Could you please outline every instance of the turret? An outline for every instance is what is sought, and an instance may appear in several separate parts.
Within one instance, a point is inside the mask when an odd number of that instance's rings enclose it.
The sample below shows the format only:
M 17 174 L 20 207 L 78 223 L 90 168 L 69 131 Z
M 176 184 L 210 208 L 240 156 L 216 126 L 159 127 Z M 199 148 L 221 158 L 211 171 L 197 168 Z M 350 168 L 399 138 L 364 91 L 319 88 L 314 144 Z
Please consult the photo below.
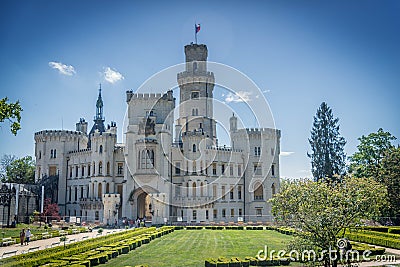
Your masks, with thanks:
M 88 127 L 88 122 L 86 122 L 84 118 L 80 118 L 80 120 L 77 124 L 76 122 L 76 131 L 78 131 L 84 133 L 86 136 Z

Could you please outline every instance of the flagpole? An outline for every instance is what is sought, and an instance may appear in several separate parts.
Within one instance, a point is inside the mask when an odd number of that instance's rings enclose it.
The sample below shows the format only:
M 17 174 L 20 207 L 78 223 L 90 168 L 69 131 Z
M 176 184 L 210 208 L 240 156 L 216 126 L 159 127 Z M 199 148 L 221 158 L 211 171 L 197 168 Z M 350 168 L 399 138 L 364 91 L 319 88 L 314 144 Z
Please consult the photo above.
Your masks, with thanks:
M 195 44 L 197 44 L 197 24 L 195 21 Z

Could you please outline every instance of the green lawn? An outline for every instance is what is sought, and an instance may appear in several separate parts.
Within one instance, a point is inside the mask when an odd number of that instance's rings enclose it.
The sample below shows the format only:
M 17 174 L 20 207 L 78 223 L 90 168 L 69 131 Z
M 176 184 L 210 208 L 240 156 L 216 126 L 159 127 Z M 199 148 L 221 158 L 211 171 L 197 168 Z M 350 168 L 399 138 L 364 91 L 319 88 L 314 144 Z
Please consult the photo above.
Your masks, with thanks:
M 238 257 L 255 256 L 259 250 L 264 249 L 264 245 L 267 245 L 269 250 L 273 249 L 277 250 L 285 248 L 291 237 L 274 231 L 266 230 L 177 230 L 170 234 L 154 240 L 148 244 L 142 246 L 125 255 L 121 255 L 116 258 L 109 261 L 105 266 L 133 266 L 142 264 L 146 264 L 151 267 L 192 266 L 204 266 L 204 260 L 207 258 L 218 258 L 219 256 L 230 257 Z
M 25 229 L 26 231 L 29 227 L 31 231 L 31 232 L 33 235 L 50 230 L 52 229 L 45 230 L 44 228 L 44 224 L 43 223 L 40 229 L 38 226 L 31 224 L 32 225 L 24 224 L 18 224 L 16 228 L 1 228 L 0 234 L 0 238 L 7 237 L 19 237 L 19 232 L 20 234 L 21 229 Z

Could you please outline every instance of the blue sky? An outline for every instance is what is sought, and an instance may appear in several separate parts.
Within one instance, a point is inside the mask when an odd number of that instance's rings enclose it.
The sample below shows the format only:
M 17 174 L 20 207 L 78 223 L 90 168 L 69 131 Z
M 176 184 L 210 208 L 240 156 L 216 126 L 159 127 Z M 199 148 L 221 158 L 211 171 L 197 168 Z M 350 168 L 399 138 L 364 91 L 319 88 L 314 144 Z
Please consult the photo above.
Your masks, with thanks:
M 102 83 L 106 122 L 116 121 L 119 128 L 119 140 L 122 140 L 122 125 L 126 107 L 125 90 L 138 88 L 149 76 L 167 67 L 184 61 L 183 46 L 193 41 L 194 22 L 202 23 L 197 42 L 208 44 L 209 60 L 229 65 L 249 76 L 264 92 L 273 113 L 277 128 L 282 130 L 281 150 L 285 152 L 281 159 L 281 177 L 302 177 L 310 175 L 310 164 L 305 152 L 310 150 L 308 140 L 315 112 L 322 101 L 326 101 L 340 120 L 341 134 L 347 139 L 346 152 L 350 155 L 355 151 L 358 137 L 382 128 L 400 138 L 399 116 L 400 82 L 400 1 L 285 1 L 111 1 L 81 1 L 75 0 L 41 1 L 10 1 L 0 1 L 0 53 L 1 73 L 0 97 L 9 97 L 12 101 L 19 100 L 23 107 L 22 129 L 16 137 L 11 134 L 7 124 L 2 124 L 0 130 L 0 155 L 11 154 L 21 156 L 34 154 L 34 132 L 44 129 L 73 129 L 80 116 L 91 122 L 95 112 L 98 84 Z M 62 68 L 62 64 L 71 67 L 62 73 L 57 68 Z M 111 76 L 106 80 L 104 74 L 109 67 Z M 118 72 L 122 75 L 118 81 Z

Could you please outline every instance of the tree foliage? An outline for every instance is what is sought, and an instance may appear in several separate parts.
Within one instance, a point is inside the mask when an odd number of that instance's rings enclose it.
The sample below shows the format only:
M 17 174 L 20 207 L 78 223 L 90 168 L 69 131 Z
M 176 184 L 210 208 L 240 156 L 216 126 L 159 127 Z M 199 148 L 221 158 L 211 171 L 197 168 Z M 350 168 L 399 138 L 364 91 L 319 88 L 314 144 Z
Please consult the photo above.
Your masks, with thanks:
M 0 177 L 1 181 L 6 181 L 7 166 L 9 166 L 13 161 L 17 159 L 18 158 L 14 155 L 3 155 L 0 162 Z
M 400 147 L 393 147 L 385 151 L 384 156 L 381 161 L 381 166 L 378 173 L 377 180 L 386 186 L 388 192 L 389 200 L 389 205 L 387 210 L 387 214 L 391 217 L 400 217 Z
M 46 198 L 44 203 L 43 212 L 42 216 L 45 216 L 47 221 L 56 220 L 60 220 L 59 209 L 58 205 L 55 203 L 51 203 L 51 199 L 50 198 Z
M 2 180 L 5 182 L 10 182 L 24 184 L 30 184 L 34 183 L 35 173 L 35 163 L 31 156 L 26 156 L 22 158 L 17 158 L 14 156 L 9 156 L 5 155 L 7 156 L 3 156 L 1 163 L 3 168 L 5 169 L 5 176 L 2 175 Z
M 8 102 L 8 98 L 6 97 L 7 98 L 0 99 L 0 123 L 2 123 L 6 120 L 8 120 L 11 124 L 10 129 L 11 127 L 11 131 L 15 136 L 17 133 L 21 128 L 20 122 L 21 120 L 21 113 L 23 110 L 18 100 L 16 103 L 10 102 Z
M 364 135 L 359 138 L 360 143 L 357 147 L 358 151 L 353 154 L 350 158 L 350 163 L 349 170 L 354 175 L 358 177 L 375 177 L 379 174 L 380 164 L 387 150 L 393 147 L 392 141 L 396 140 L 396 138 L 388 132 L 384 132 L 381 127 L 376 133 L 371 133 L 365 137 Z
M 346 177 L 339 183 L 328 183 L 321 181 L 314 181 L 308 180 L 294 181 L 287 183 L 281 188 L 281 192 L 275 195 L 270 201 L 272 204 L 272 212 L 278 222 L 294 227 L 298 230 L 298 238 L 294 241 L 303 244 L 305 243 L 322 250 L 336 249 L 337 235 L 347 227 L 355 226 L 364 220 L 373 218 L 379 215 L 381 207 L 386 205 L 387 193 L 385 187 L 373 179 L 365 179 L 353 177 Z
M 326 179 L 332 181 L 336 175 L 341 175 L 345 173 L 345 160 L 346 156 L 344 151 L 344 147 L 346 143 L 345 139 L 339 134 L 339 118 L 334 118 L 332 110 L 324 101 L 317 110 L 316 116 L 314 118 L 313 127 L 311 131 L 311 137 L 309 140 L 312 152 L 311 154 L 307 153 L 307 154 L 311 159 L 312 169 L 312 173 L 315 180 Z

